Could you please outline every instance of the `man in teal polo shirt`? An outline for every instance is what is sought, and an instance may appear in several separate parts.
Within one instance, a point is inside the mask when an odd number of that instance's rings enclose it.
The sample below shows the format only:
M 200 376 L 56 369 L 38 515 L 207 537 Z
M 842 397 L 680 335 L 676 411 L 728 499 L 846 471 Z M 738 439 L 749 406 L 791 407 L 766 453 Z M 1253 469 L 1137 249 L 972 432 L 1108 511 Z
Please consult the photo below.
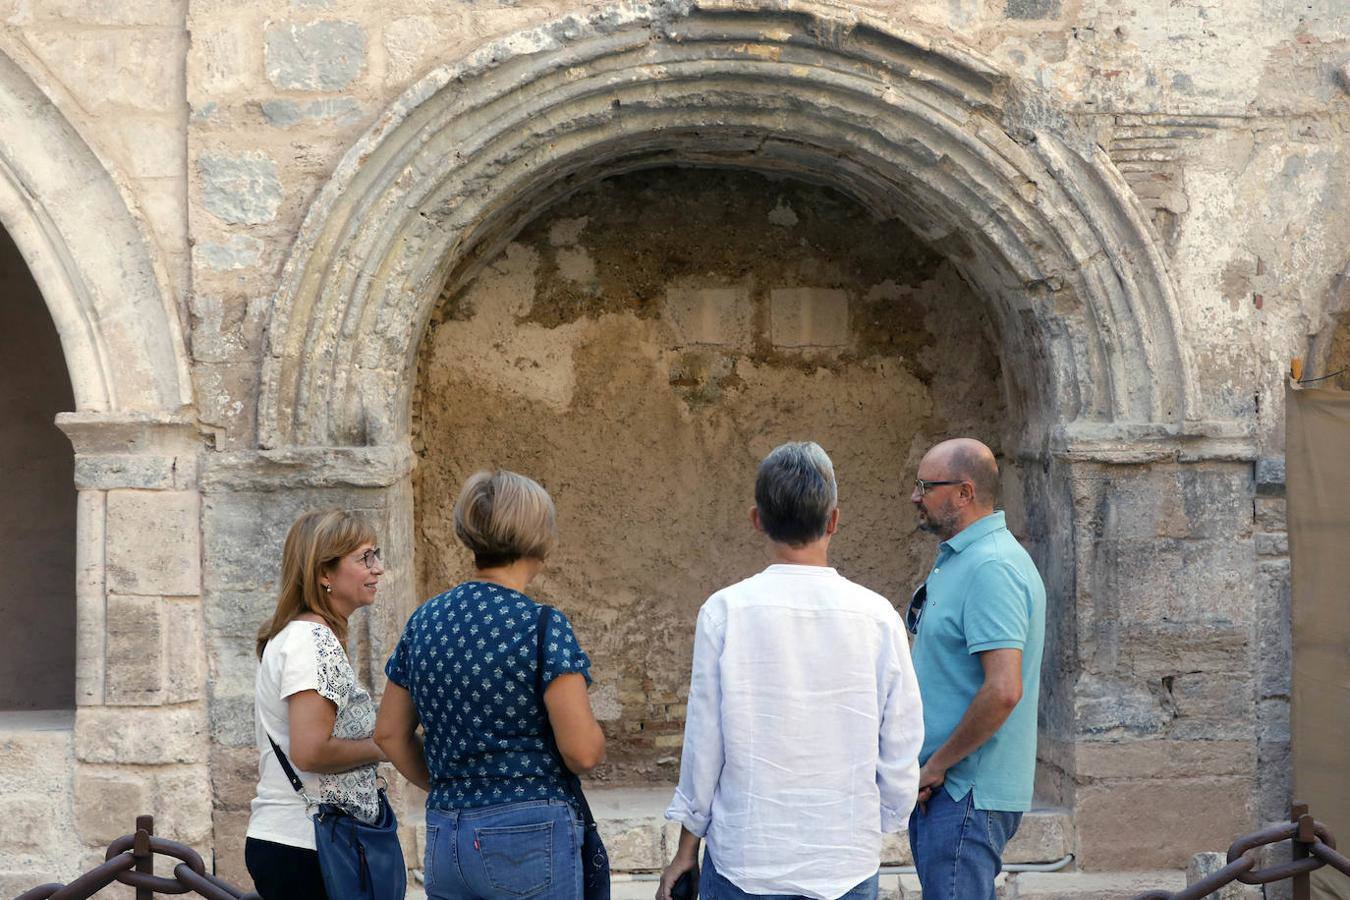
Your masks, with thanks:
M 925 900 L 992 900 L 1003 851 L 1031 803 L 1036 753 L 1037 707 L 1045 618 L 1045 590 L 1031 558 L 1006 528 L 1003 512 L 995 510 L 999 492 L 999 471 L 991 450 L 979 441 L 966 438 L 939 443 L 922 458 L 912 496 L 922 529 L 942 540 L 932 571 L 913 597 L 905 622 L 916 637 L 911 653 L 923 703 L 925 738 L 919 758 L 921 765 L 919 803 L 910 817 L 909 837 Z

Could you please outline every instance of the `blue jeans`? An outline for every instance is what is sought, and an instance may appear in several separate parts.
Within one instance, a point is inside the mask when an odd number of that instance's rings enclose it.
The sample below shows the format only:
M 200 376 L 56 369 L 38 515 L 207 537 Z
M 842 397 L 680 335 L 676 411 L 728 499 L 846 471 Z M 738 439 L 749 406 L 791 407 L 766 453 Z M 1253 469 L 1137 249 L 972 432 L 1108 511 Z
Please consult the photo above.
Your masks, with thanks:
M 698 886 L 700 900 L 807 900 L 800 895 L 778 894 L 767 895 L 761 894 L 750 894 L 741 890 L 715 870 L 711 854 L 705 852 Z M 877 900 L 879 888 L 879 875 L 875 874 L 841 896 L 838 900 Z
M 953 801 L 944 787 L 938 787 L 922 813 L 916 805 L 909 821 L 909 838 L 924 900 L 995 900 L 994 878 L 1001 871 L 1003 850 L 1020 825 L 1023 813 L 975 809 L 972 790 L 961 801 Z
M 428 809 L 424 872 L 426 893 L 430 900 L 507 900 L 511 898 L 530 898 L 534 900 L 576 900 L 582 896 L 582 873 L 580 853 L 582 827 L 568 803 L 557 800 L 538 800 L 487 807 L 449 811 Z

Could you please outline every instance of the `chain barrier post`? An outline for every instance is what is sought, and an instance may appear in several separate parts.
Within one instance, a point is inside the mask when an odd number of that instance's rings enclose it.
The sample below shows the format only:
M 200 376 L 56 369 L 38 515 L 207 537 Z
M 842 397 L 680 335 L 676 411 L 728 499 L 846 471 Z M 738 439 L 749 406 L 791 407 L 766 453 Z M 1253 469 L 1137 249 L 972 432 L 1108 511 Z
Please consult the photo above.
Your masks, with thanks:
M 151 848 L 150 838 L 153 834 L 153 816 L 147 815 L 137 816 L 135 838 L 132 855 L 136 860 L 135 871 L 153 876 L 154 868 L 154 854 Z M 136 889 L 136 900 L 154 900 L 152 890 L 139 886 Z
M 1296 799 L 1291 806 L 1291 821 L 1297 823 L 1298 830 L 1291 840 L 1291 860 L 1306 859 L 1309 855 L 1309 849 L 1316 838 L 1313 829 L 1313 818 L 1308 813 L 1308 804 Z M 1311 894 L 1310 873 L 1302 872 L 1292 877 L 1292 900 L 1310 900 Z

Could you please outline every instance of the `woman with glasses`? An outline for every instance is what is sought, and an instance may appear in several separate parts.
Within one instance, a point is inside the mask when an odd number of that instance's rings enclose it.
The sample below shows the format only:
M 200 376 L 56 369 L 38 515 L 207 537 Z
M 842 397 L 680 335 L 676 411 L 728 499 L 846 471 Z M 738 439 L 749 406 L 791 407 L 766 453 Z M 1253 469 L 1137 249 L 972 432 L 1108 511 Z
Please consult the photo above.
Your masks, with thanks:
M 389 681 L 381 702 L 375 738 L 401 773 L 428 792 L 425 885 L 431 900 L 493 900 L 528 896 L 536 900 L 579 900 L 583 896 L 580 854 L 583 828 L 565 785 L 563 767 L 582 775 L 602 761 L 605 740 L 587 700 L 590 664 L 563 613 L 541 606 L 524 593 L 556 541 L 555 510 L 547 491 L 531 479 L 508 471 L 482 471 L 467 479 L 454 509 L 455 532 L 474 557 L 474 573 L 467 581 L 427 601 L 412 615 L 386 668 Z M 547 745 L 550 729 L 556 739 L 557 757 Z
M 375 602 L 383 569 L 373 527 L 361 517 L 338 508 L 301 515 L 291 527 L 284 544 L 277 607 L 258 633 L 256 648 L 260 661 L 255 683 L 255 724 L 260 773 L 245 845 L 246 865 L 263 900 L 326 899 L 308 804 L 330 803 L 371 824 L 380 811 L 376 782 L 376 764 L 387 759 L 372 738 L 376 712 L 369 693 L 359 685 L 345 650 L 348 620 L 354 612 Z M 279 746 L 305 787 L 303 796 L 295 790 L 275 749 Z

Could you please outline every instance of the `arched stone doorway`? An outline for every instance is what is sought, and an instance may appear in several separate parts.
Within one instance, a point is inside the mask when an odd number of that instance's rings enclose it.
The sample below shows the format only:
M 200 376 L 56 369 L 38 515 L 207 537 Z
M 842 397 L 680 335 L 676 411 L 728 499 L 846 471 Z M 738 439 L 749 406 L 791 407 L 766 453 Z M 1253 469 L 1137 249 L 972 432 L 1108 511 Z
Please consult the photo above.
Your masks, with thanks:
M 209 836 L 210 808 L 181 787 L 206 780 L 200 593 L 200 553 L 196 473 L 199 439 L 190 416 L 192 391 L 177 315 L 143 228 L 113 178 L 62 111 L 27 74 L 36 65 L 20 47 L 0 44 L 0 213 L 0 221 L 50 318 L 69 389 L 55 422 L 74 447 L 73 482 L 66 482 L 74 513 L 67 539 L 73 546 L 67 601 L 73 608 L 73 658 L 65 660 L 70 712 L 35 722 L 17 713 L 0 715 L 0 742 L 23 782 L 5 782 L 3 818 L 23 824 L 5 833 L 0 858 L 25 862 L 23 872 L 0 872 L 0 882 L 30 884 L 35 872 L 64 879 L 81 870 L 89 852 L 126 831 L 127 816 L 153 810 L 181 840 L 197 842 Z M 7 610 L 0 628 L 26 635 L 24 618 Z
M 296 503 L 349 502 L 379 515 L 391 546 L 413 547 L 411 420 L 418 350 L 444 284 L 468 283 L 541 210 L 604 177 L 670 165 L 735 168 L 830 185 L 883 220 L 901 220 L 949 262 L 984 300 L 996 328 L 1010 426 L 1004 450 L 1021 463 L 1020 503 L 1027 509 L 1027 532 L 1055 600 L 1043 690 L 1042 743 L 1046 790 L 1095 827 L 1135 802 L 1158 755 L 1179 740 L 1200 754 L 1187 779 L 1210 766 L 1208 733 L 1170 729 L 1174 667 L 1193 647 L 1243 666 L 1250 637 L 1250 609 L 1211 628 L 1191 584 L 1172 586 L 1204 553 L 1234 553 L 1180 496 L 1220 495 L 1214 516 L 1250 535 L 1251 441 L 1228 422 L 1210 422 L 1196 386 L 1170 280 L 1144 215 L 1103 151 L 1045 98 L 973 54 L 864 15 L 821 5 L 668 4 L 607 6 L 496 42 L 423 78 L 351 149 L 312 207 L 282 275 L 260 377 L 259 456 L 220 465 L 220 491 L 253 485 L 293 491 Z M 1180 805 L 1163 811 L 1141 847 L 1083 840 L 1089 865 L 1170 865 L 1182 832 L 1198 840 Z M 1216 845 L 1249 823 L 1250 772 L 1229 755 L 1218 773 L 1237 804 L 1211 821 Z M 362 641 L 379 651 L 415 602 L 411 561 L 405 558 L 390 578 L 395 603 L 372 621 Z M 1167 497 L 1136 516 L 1130 497 Z M 1187 544 L 1174 534 L 1189 529 L 1201 539 Z

